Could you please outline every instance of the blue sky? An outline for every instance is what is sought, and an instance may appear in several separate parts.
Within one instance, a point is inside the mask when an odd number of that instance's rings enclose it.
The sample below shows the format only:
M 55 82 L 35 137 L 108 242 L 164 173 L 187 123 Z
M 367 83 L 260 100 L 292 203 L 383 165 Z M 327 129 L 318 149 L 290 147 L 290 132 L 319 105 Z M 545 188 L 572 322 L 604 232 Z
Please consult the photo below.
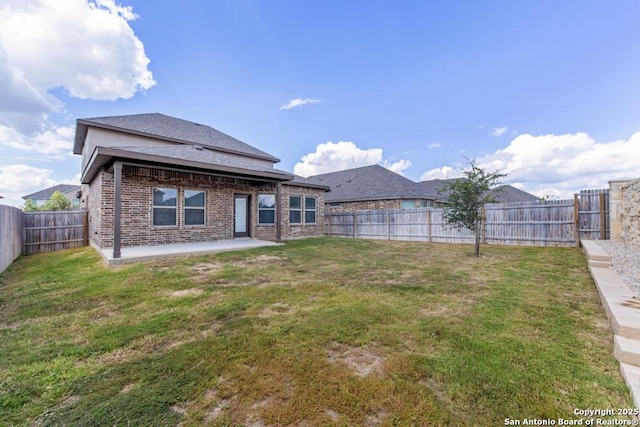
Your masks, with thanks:
M 467 158 L 475 158 L 479 166 L 509 174 L 503 181 L 538 195 L 567 196 L 580 189 L 606 186 L 609 179 L 640 176 L 640 73 L 640 1 L 370 1 L 196 0 L 174 1 L 0 0 L 0 99 L 0 193 L 5 204 L 22 205 L 20 196 L 54 184 L 78 182 L 80 158 L 70 154 L 76 118 L 158 112 L 206 124 L 281 158 L 277 168 L 305 175 L 379 163 L 413 180 L 459 176 Z

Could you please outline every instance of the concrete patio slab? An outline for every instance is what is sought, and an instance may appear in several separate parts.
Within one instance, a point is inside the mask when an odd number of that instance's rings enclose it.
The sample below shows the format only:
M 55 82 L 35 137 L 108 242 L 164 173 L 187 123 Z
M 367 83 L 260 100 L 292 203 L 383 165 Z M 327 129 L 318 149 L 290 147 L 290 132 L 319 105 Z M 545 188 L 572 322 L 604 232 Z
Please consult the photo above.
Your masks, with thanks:
M 113 248 L 96 248 L 108 266 L 114 266 L 137 262 L 151 261 L 164 258 L 218 253 L 220 252 L 279 245 L 279 243 L 274 242 L 248 238 L 238 238 L 238 239 L 207 242 L 190 243 L 182 244 L 173 244 L 150 246 L 142 246 L 121 248 L 121 258 L 113 258 Z

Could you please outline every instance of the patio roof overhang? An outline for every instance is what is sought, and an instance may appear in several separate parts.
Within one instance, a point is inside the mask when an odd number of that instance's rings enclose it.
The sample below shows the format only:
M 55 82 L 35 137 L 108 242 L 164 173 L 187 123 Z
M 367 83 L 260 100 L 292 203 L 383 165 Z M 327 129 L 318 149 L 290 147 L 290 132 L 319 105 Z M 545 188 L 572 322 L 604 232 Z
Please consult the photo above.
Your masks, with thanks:
M 134 151 L 130 149 L 98 146 L 94 151 L 82 175 L 81 184 L 89 184 L 101 170 L 111 168 L 116 161 L 136 163 L 141 166 L 163 169 L 177 169 L 187 172 L 247 179 L 252 181 L 265 182 L 282 182 L 294 180 L 294 175 L 275 169 L 253 167 L 249 164 L 234 164 L 230 162 L 195 161 L 188 159 Z

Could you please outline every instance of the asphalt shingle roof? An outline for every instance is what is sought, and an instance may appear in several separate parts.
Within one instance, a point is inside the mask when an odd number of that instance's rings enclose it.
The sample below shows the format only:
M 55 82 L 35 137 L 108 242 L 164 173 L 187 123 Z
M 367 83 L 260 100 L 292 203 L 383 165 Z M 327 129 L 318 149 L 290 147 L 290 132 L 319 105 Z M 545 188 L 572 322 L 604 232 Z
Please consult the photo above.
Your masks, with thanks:
M 255 162 L 246 161 L 241 159 L 236 156 L 210 150 L 202 147 L 200 148 L 188 145 L 164 145 L 162 146 L 144 146 L 122 147 L 114 147 L 115 149 L 128 152 L 145 154 L 172 159 L 177 159 L 209 164 L 217 166 L 225 166 L 235 168 L 261 172 L 277 172 L 293 176 L 292 174 L 269 167 L 257 165 Z
M 370 200 L 378 200 L 396 198 L 412 198 L 421 197 L 419 191 L 414 182 L 379 165 L 373 165 L 313 176 L 308 178 L 313 183 L 330 186 L 331 190 L 326 197 L 326 202 Z
M 45 189 L 39 191 L 28 195 L 22 196 L 23 199 L 42 200 L 46 200 L 50 199 L 53 194 L 57 191 L 64 193 L 76 189 L 80 189 L 79 185 L 60 184 L 55 186 Z
M 136 134 L 194 145 L 198 145 L 222 151 L 231 152 L 272 161 L 279 162 L 278 158 L 217 130 L 209 126 L 157 113 L 128 115 L 78 119 L 78 127 L 90 125 L 110 129 L 121 130 Z M 74 152 L 80 154 L 85 135 L 77 134 Z
M 423 181 L 416 183 L 379 165 L 369 166 L 312 176 L 307 179 L 312 182 L 330 186 L 331 192 L 327 194 L 327 202 L 341 202 L 371 200 L 397 199 L 408 198 L 427 199 L 439 201 L 446 201 L 446 194 L 440 192 L 446 184 L 454 182 L 462 178 Z M 509 185 L 502 185 L 493 190 L 497 202 L 514 202 L 539 200 L 537 197 Z

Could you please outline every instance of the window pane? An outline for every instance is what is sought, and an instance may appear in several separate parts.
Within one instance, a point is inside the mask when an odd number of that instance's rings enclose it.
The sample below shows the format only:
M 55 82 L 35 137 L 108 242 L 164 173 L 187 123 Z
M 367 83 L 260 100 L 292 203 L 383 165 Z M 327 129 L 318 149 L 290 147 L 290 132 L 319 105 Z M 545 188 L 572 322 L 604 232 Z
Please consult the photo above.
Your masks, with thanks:
M 315 223 L 316 221 L 316 214 L 315 210 L 311 211 L 305 211 L 305 223 Z
M 177 196 L 177 189 L 159 188 L 154 188 L 153 201 L 154 206 L 176 206 Z
M 293 224 L 301 223 L 301 211 L 299 210 L 293 210 L 291 211 L 290 212 L 290 223 Z
M 185 190 L 185 207 L 205 207 L 205 195 L 204 191 L 189 190 Z
M 205 215 L 205 209 L 185 209 L 185 225 L 204 225 Z
M 316 198 L 314 197 L 306 197 L 305 200 L 305 209 L 315 209 L 316 207 Z
M 411 209 L 415 208 L 415 201 L 413 200 L 402 200 L 402 206 L 401 204 L 402 209 Z
M 301 196 L 290 196 L 290 208 L 293 209 L 300 209 L 301 207 Z
M 176 212 L 177 212 L 175 208 L 153 208 L 153 226 L 161 226 L 176 225 Z
M 264 224 L 271 224 L 275 223 L 275 211 L 273 210 L 259 210 L 259 223 Z
M 258 195 L 258 204 L 259 208 L 275 208 L 275 195 Z

